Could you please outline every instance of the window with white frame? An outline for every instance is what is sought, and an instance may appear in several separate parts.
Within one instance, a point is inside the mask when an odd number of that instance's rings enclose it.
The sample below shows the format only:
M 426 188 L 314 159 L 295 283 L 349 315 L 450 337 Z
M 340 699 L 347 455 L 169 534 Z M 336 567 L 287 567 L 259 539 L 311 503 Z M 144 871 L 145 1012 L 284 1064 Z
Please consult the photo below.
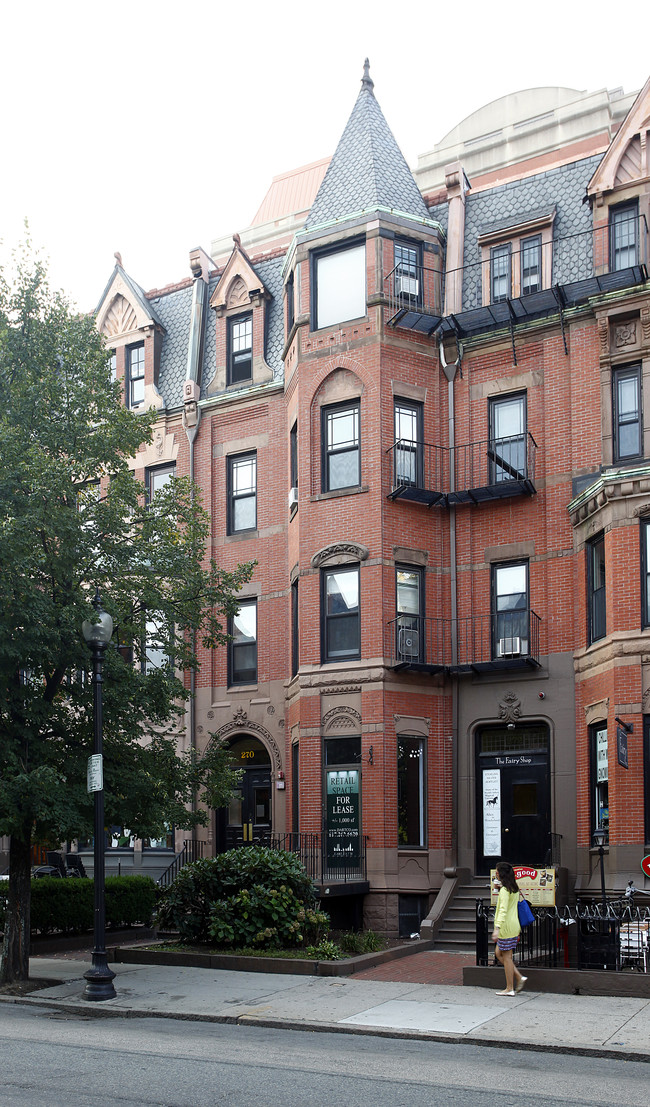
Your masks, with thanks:
M 255 529 L 257 522 L 256 506 L 257 494 L 256 488 L 257 480 L 257 460 L 255 452 L 227 458 L 228 503 L 227 508 L 227 533 L 232 534 L 242 531 Z
M 228 646 L 228 685 L 234 685 L 248 683 L 255 683 L 257 679 L 257 603 L 256 599 L 242 601 L 236 615 L 228 620 L 228 632 L 230 639 Z
M 641 387 L 641 365 L 614 368 L 612 377 L 614 420 L 614 461 L 623 462 L 631 458 L 637 458 L 643 455 L 642 435 Z
M 365 316 L 366 312 L 366 261 L 365 242 L 321 253 L 315 253 L 312 258 L 312 330 L 318 329 Z
M 135 408 L 143 404 L 145 397 L 145 359 L 144 342 L 137 345 L 127 347 L 126 355 L 126 402 L 128 407 Z

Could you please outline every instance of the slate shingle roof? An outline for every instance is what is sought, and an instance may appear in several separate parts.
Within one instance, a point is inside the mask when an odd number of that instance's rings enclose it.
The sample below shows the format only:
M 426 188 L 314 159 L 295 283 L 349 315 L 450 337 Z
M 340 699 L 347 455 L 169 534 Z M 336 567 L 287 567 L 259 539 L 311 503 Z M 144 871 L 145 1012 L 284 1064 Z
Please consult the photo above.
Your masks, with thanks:
M 191 318 L 192 285 L 147 301 L 155 311 L 165 330 L 163 335 L 158 386 L 167 408 L 179 406 L 182 401 L 182 392 L 186 371 Z
M 421 217 L 427 218 L 429 213 L 406 161 L 387 123 L 371 88 L 364 82 L 334 155 L 314 201 L 305 225 L 306 230 L 353 213 L 382 207 Z
M 587 185 L 602 157 L 597 155 L 472 195 L 467 196 L 466 205 L 463 289 L 463 310 L 478 307 L 482 301 L 482 279 L 478 238 L 489 227 L 500 224 L 504 229 L 540 211 L 556 209 L 553 234 L 553 283 L 564 283 L 589 277 L 593 270 L 592 217 L 589 205 L 582 203 Z

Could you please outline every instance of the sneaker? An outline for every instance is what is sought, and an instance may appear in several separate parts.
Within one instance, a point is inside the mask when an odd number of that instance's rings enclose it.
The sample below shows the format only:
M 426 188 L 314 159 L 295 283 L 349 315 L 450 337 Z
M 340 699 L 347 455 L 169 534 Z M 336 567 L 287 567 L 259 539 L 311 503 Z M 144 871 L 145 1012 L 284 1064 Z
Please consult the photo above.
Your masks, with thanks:
M 515 992 L 520 993 L 523 989 L 526 983 L 528 978 L 522 975 L 517 982 Z
M 501 996 L 514 997 L 517 993 L 513 990 L 509 990 L 505 989 L 507 990 L 498 991 L 495 993 L 497 996 Z

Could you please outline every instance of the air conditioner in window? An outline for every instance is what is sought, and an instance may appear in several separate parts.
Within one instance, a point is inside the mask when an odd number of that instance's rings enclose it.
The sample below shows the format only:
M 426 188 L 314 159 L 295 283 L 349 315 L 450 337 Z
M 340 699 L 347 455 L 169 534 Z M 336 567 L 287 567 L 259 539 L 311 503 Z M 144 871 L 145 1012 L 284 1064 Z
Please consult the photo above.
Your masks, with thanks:
M 419 640 L 419 631 L 415 629 L 400 628 L 398 634 L 398 654 L 402 660 L 417 660 L 419 656 L 419 651 L 420 647 Z
M 298 507 L 298 489 L 296 485 L 290 489 L 288 496 L 288 505 L 290 510 L 294 507 Z
M 401 275 L 397 275 L 395 285 L 397 295 L 407 296 L 416 298 L 419 293 L 419 282 L 417 278 Z
M 519 656 L 527 651 L 528 644 L 527 640 L 523 639 L 519 636 L 501 638 L 497 640 L 497 657 L 512 657 Z

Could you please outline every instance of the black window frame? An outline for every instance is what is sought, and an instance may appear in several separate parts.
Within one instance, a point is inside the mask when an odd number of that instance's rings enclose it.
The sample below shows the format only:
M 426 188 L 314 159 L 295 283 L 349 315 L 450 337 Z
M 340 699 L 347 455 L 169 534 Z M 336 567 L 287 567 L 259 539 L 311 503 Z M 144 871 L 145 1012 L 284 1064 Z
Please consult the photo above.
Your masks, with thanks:
M 126 406 L 131 409 L 135 409 L 144 405 L 145 399 L 145 347 L 144 341 L 127 346 L 125 371 L 126 383 L 125 392 Z M 142 399 L 133 400 L 134 385 L 142 381 Z M 134 356 L 137 352 L 137 365 L 138 372 L 135 376 L 133 372 L 134 364 Z
M 399 661 L 409 661 L 413 663 L 422 663 L 425 655 L 425 580 L 423 567 L 398 562 L 395 566 L 396 643 L 396 655 Z M 414 574 L 417 578 L 417 587 L 418 609 L 417 614 L 400 610 L 400 586 L 399 573 Z M 417 635 L 417 639 L 413 641 L 413 635 Z
M 492 638 L 491 647 L 493 660 L 499 660 L 509 657 L 524 657 L 530 654 L 530 571 L 529 560 L 524 558 L 491 563 L 491 612 Z M 507 570 L 523 568 L 525 573 L 525 588 L 523 592 L 499 592 L 498 587 L 499 572 Z M 507 604 L 500 605 L 500 600 L 516 596 L 523 597 L 523 605 L 514 606 Z M 514 641 L 519 638 L 519 650 L 514 650 Z M 505 647 L 499 644 L 506 643 Z
M 243 385 L 252 381 L 253 369 L 253 314 L 251 310 L 238 315 L 229 317 L 227 321 L 227 385 Z M 250 326 L 250 345 L 236 350 L 234 349 L 235 337 L 235 327 Z
M 607 735 L 608 759 L 609 761 L 610 747 L 607 721 L 603 720 L 589 726 L 589 801 L 590 823 L 590 843 L 591 847 L 594 830 L 603 828 L 606 833 L 606 841 L 609 842 L 609 798 L 607 794 L 607 808 L 599 807 L 597 801 L 601 786 L 604 782 L 599 782 L 597 778 L 597 735 L 603 732 Z M 600 811 L 607 811 L 601 818 Z
M 162 475 L 166 473 L 172 479 L 175 475 L 176 466 L 173 462 L 168 464 L 149 467 L 145 469 L 145 479 L 146 497 L 147 503 L 151 503 L 155 492 L 152 492 L 152 481 L 155 481 L 156 476 Z
M 641 549 L 640 556 L 641 578 L 641 624 L 643 628 L 650 626 L 650 517 L 641 517 L 640 522 L 640 533 Z
M 630 460 L 639 458 L 643 456 L 643 415 L 642 392 L 642 368 L 640 362 L 632 365 L 614 367 L 612 371 L 613 438 L 613 451 L 614 461 L 618 463 L 625 463 Z M 619 403 L 619 382 L 635 378 L 637 391 L 637 407 L 634 419 L 626 417 L 627 413 L 621 413 Z M 622 454 L 621 449 L 621 428 L 633 426 L 637 424 L 637 439 L 638 447 L 635 452 Z
M 286 333 L 288 338 L 295 321 L 295 290 L 294 273 L 291 272 L 286 282 L 285 290 L 287 310 L 286 323 Z
M 253 532 L 257 529 L 257 451 L 249 451 L 245 453 L 227 456 L 227 534 L 231 535 L 240 533 Z M 253 490 L 239 493 L 235 491 L 235 485 L 234 474 L 237 466 L 243 463 L 248 463 L 254 461 L 255 481 Z M 254 522 L 252 526 L 239 527 L 235 525 L 236 507 L 237 503 L 250 498 L 254 501 Z
M 504 302 L 512 297 L 512 242 L 501 243 L 490 248 L 490 303 L 493 304 Z M 495 272 L 495 261 L 502 258 L 506 258 L 506 274 L 505 274 L 507 290 L 506 294 L 502 295 L 495 295 L 495 280 L 503 280 L 504 274 Z
M 617 205 L 609 206 L 609 266 L 610 272 L 618 272 L 638 264 L 639 250 L 639 208 L 637 200 L 630 200 Z M 633 245 L 627 242 L 621 245 L 618 239 L 618 229 L 622 226 L 633 229 Z M 632 248 L 634 256 L 630 265 L 628 256 L 625 265 L 617 264 L 617 255 Z
M 394 238 L 394 263 L 393 280 L 395 295 L 416 307 L 422 303 L 423 265 L 423 253 L 422 243 L 404 238 Z M 417 288 L 413 291 L 403 291 L 398 283 L 399 277 L 405 277 L 416 280 Z M 407 257 L 398 257 L 398 253 L 403 254 L 414 254 L 413 258 Z
M 417 488 L 424 488 L 424 443 L 423 438 L 424 416 L 424 406 L 422 402 L 410 400 L 400 397 L 394 397 L 393 410 L 395 450 L 393 464 L 394 471 L 393 476 L 394 486 L 407 485 Z M 413 441 L 400 438 L 398 434 L 398 411 L 410 412 L 414 418 L 416 437 Z M 398 446 L 398 442 L 405 442 L 403 446 Z M 409 472 L 405 475 L 405 471 L 408 467 Z
M 528 427 L 527 394 L 526 390 L 488 397 L 488 420 L 489 434 L 488 451 L 490 484 L 499 484 L 507 481 L 525 479 L 528 475 Z M 520 402 L 522 411 L 522 432 L 512 436 L 496 436 L 496 413 L 499 407 L 515 402 Z
M 298 424 L 296 419 L 290 429 L 289 443 L 290 477 L 290 488 L 298 488 Z
M 524 238 L 520 240 L 520 296 L 522 297 L 533 294 L 542 290 L 543 286 L 542 259 L 542 238 L 541 233 Z M 537 274 L 537 278 L 535 287 L 526 287 L 526 273 L 525 258 L 527 252 L 531 252 L 534 250 L 536 254 L 536 263 L 532 268 Z M 530 265 L 527 269 L 531 270 Z
M 587 639 L 589 645 L 607 636 L 606 589 L 606 570 L 605 539 L 604 530 L 586 542 L 585 548 L 587 561 Z M 596 580 L 595 575 L 598 570 L 596 564 L 597 552 L 602 549 L 601 565 L 602 581 L 596 588 Z
M 413 850 L 425 849 L 427 840 L 426 813 L 426 741 L 421 736 L 397 734 L 397 848 Z M 416 796 L 413 801 L 412 783 L 413 770 L 417 763 Z M 413 823 L 417 823 L 417 835 L 412 834 Z
M 360 659 L 361 655 L 361 617 L 360 568 L 359 564 L 344 564 L 326 567 L 321 570 L 321 653 L 322 663 L 337 662 Z M 329 578 L 337 574 L 348 574 L 355 573 L 357 580 L 357 603 L 356 610 L 328 613 L 328 592 L 327 583 Z M 346 649 L 332 650 L 330 646 L 330 631 L 333 625 L 348 619 L 353 632 L 349 635 L 350 647 Z
M 297 578 L 291 585 L 291 676 L 296 677 L 299 667 L 299 582 Z
M 311 250 L 310 255 L 310 301 L 311 331 L 336 326 L 342 323 L 349 323 L 356 319 L 366 318 L 368 309 L 367 264 L 367 245 L 365 236 L 319 249 Z M 351 251 L 362 246 L 364 247 L 365 264 L 364 269 L 364 310 L 361 316 L 351 316 L 344 319 L 334 320 L 321 324 L 318 317 L 318 272 L 319 262 L 326 257 Z
M 228 687 L 257 684 L 258 678 L 258 643 L 259 639 L 258 620 L 258 605 L 256 597 L 250 597 L 242 600 L 239 605 L 237 614 L 238 616 L 243 608 L 252 608 L 255 612 L 255 636 L 253 641 L 254 665 L 242 666 L 237 665 L 237 654 L 250 646 L 250 641 L 242 642 L 237 641 L 235 622 L 236 616 L 228 617 L 227 632 L 229 636 L 228 645 L 227 674 Z
M 321 486 L 323 492 L 336 492 L 359 487 L 361 483 L 361 406 L 359 398 L 330 405 L 322 406 L 321 411 Z M 352 439 L 352 445 L 345 444 L 337 446 L 330 446 L 329 432 L 330 417 L 345 413 L 355 413 L 357 433 L 356 443 Z M 357 474 L 358 478 L 355 483 L 343 485 L 338 484 L 332 487 L 331 474 L 331 459 L 344 453 L 353 453 L 357 453 Z

